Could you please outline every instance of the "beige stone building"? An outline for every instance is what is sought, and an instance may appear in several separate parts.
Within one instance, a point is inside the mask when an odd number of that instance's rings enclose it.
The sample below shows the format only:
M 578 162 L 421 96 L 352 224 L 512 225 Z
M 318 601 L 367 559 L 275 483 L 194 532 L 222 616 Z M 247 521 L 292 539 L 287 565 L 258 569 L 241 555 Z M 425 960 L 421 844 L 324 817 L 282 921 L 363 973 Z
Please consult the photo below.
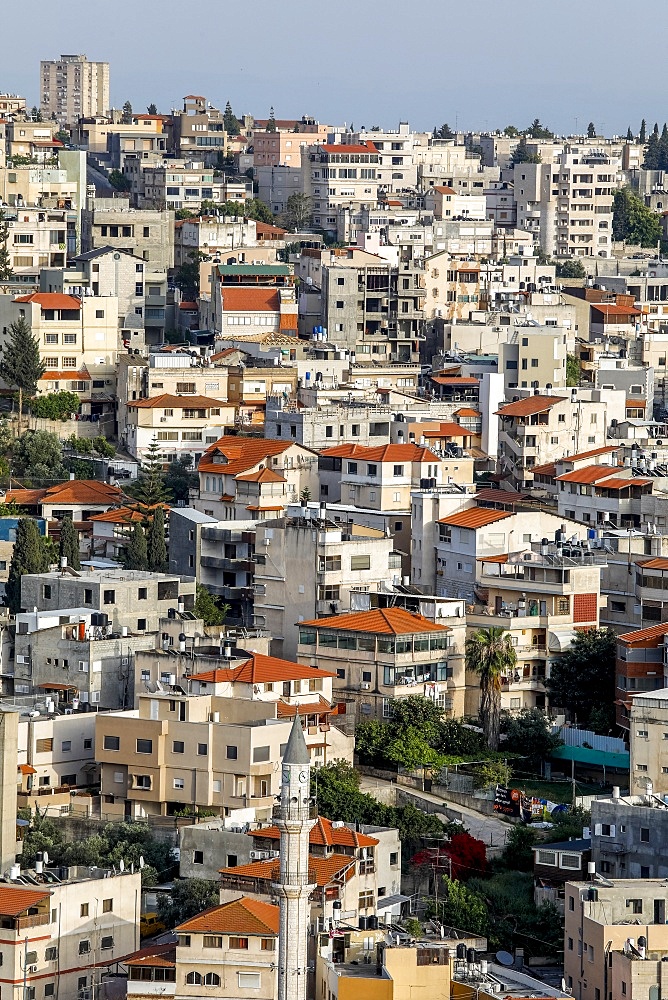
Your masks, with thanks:
M 204 454 L 225 433 L 225 429 L 234 426 L 235 411 L 233 406 L 215 398 L 197 394 L 193 395 L 170 394 L 166 392 L 151 398 L 133 400 L 127 404 L 127 425 L 120 429 L 121 441 L 130 453 L 140 461 L 145 460 L 152 442 L 157 441 L 164 461 L 173 461 L 184 455 L 196 464 Z
M 43 60 L 40 64 L 40 107 L 45 118 L 55 117 L 61 124 L 74 124 L 79 118 L 106 114 L 110 106 L 109 87 L 109 62 L 90 62 L 85 55 L 62 55 L 56 60 Z

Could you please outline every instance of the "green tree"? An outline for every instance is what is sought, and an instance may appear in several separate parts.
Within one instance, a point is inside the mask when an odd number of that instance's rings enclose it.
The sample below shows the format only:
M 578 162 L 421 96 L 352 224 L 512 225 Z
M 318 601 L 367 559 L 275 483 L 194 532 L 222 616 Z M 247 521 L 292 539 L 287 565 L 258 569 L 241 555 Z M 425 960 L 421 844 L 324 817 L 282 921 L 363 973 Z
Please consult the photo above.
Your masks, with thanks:
M 133 110 L 131 102 L 129 100 L 124 103 L 122 110 L 123 112 L 122 120 L 123 124 L 132 124 Z
M 9 230 L 9 226 L 6 220 L 4 210 L 0 209 L 0 281 L 8 281 L 13 275 L 11 256 L 8 249 Z
M 477 766 L 474 770 L 477 786 L 483 788 L 493 788 L 497 785 L 508 786 L 512 777 L 512 767 L 508 765 L 507 761 L 498 759 L 499 760 L 489 760 L 482 764 Z
M 401 728 L 414 727 L 420 729 L 429 740 L 436 739 L 443 714 L 443 710 L 437 706 L 433 700 L 426 698 L 421 695 L 410 695 L 392 701 L 392 727 Z
M 532 849 L 538 840 L 537 833 L 528 826 L 522 825 L 514 825 L 508 833 L 506 839 L 506 844 L 501 856 L 504 865 L 511 871 L 523 871 L 528 872 L 533 870 L 534 857 Z
M 402 728 L 393 728 L 385 749 L 385 755 L 391 762 L 408 770 L 414 770 L 420 768 L 440 769 L 445 764 L 443 756 L 433 749 L 430 745 L 422 730 L 412 726 Z
M 253 198 L 247 200 L 244 204 L 244 214 L 247 218 L 270 224 L 274 224 L 274 217 L 267 205 L 258 198 Z
M 286 227 L 293 232 L 297 232 L 310 224 L 312 213 L 312 199 L 307 195 L 300 193 L 294 193 L 288 197 L 286 205 L 286 210 L 283 216 L 283 220 Z
M 225 107 L 223 119 L 226 133 L 230 136 L 236 136 L 240 134 L 241 130 L 241 124 L 233 112 L 230 101 L 228 100 Z
M 627 187 L 615 191 L 613 202 L 613 239 L 620 241 L 625 241 L 645 247 L 655 247 L 660 240 L 662 232 L 660 216 L 644 205 L 641 199 Z M 668 133 L 665 141 L 668 146 Z
M 38 430 L 28 430 L 17 438 L 13 446 L 12 462 L 13 468 L 18 476 L 27 477 L 30 482 L 47 480 L 54 481 L 60 481 L 65 478 L 66 473 L 62 461 L 62 445 L 57 435 L 46 431 Z
M 581 367 L 579 359 L 574 355 L 568 354 L 567 357 L 566 367 L 567 387 L 578 387 L 581 375 Z
M 230 605 L 226 604 L 221 607 L 217 602 L 214 596 L 202 585 L 198 584 L 196 590 L 196 598 L 194 608 L 194 612 L 197 617 L 203 620 L 205 625 L 212 626 L 222 626 L 230 609 Z
M 542 773 L 544 763 L 563 742 L 559 736 L 552 733 L 547 717 L 539 708 L 521 710 L 518 714 L 506 716 L 502 721 L 502 729 L 506 737 L 503 749 L 510 753 L 517 754 L 523 758 L 521 763 L 522 769 L 537 773 Z
M 33 106 L 31 110 L 31 117 L 34 122 L 42 122 L 43 118 L 40 110 L 37 106 Z
M 528 163 L 541 163 L 541 158 L 540 153 L 533 153 L 529 152 L 525 136 L 523 135 L 511 156 L 511 161 L 513 164 Z
M 37 396 L 30 401 L 30 409 L 35 417 L 53 420 L 66 420 L 79 412 L 80 400 L 77 394 L 73 392 L 64 390 Z
M 133 526 L 128 543 L 123 556 L 123 563 L 125 568 L 131 570 L 148 570 L 147 540 L 145 532 L 141 523 L 137 522 Z
M 18 522 L 15 542 L 6 585 L 5 603 L 14 615 L 21 609 L 21 579 L 24 574 L 32 574 L 44 572 L 48 569 L 47 551 L 34 519 L 27 517 L 21 517 Z
M 484 897 L 459 881 L 452 880 L 444 876 L 442 882 L 442 889 L 439 893 L 437 911 L 438 919 L 447 926 L 466 931 L 471 934 L 485 934 L 487 927 L 487 908 Z
M 190 488 L 195 489 L 198 484 L 198 475 L 192 468 L 192 462 L 189 456 L 181 456 L 169 464 L 164 480 L 165 487 L 174 501 L 183 501 L 187 503 L 190 498 Z
M 108 177 L 109 184 L 116 190 L 120 192 L 129 192 L 132 188 L 132 184 L 129 178 L 118 169 L 114 169 L 109 172 Z
M 1 349 L 2 353 L 0 360 L 0 377 L 9 387 L 18 389 L 19 397 L 19 431 L 21 426 L 24 394 L 29 400 L 36 394 L 38 381 L 47 369 L 40 356 L 40 347 L 38 339 L 33 335 L 29 325 L 23 316 L 9 326 L 9 335 Z
M 518 129 L 513 125 L 507 125 L 504 129 L 504 135 L 511 138 L 517 137 L 520 133 Z
M 631 127 L 629 126 L 627 130 L 626 139 L 627 143 L 632 143 L 634 140 L 634 136 Z
M 586 277 L 586 270 L 580 258 L 572 257 L 562 261 L 557 261 L 556 266 L 556 276 L 566 278 L 582 278 Z
M 645 119 L 642 119 L 638 139 L 639 143 L 643 145 L 646 143 L 646 123 Z
M 71 514 L 66 514 L 61 521 L 59 545 L 59 559 L 66 558 L 68 566 L 75 570 L 80 570 L 80 562 L 79 539 L 78 533 L 74 526 Z
M 483 735 L 475 730 L 464 725 L 461 720 L 451 719 L 443 719 L 439 722 L 437 739 L 435 744 L 436 748 L 445 755 L 477 757 L 487 749 Z
M 160 894 L 158 898 L 158 917 L 170 930 L 206 909 L 217 904 L 219 900 L 219 887 L 216 881 L 194 878 L 175 880 L 170 894 Z
M 165 521 L 164 510 L 162 506 L 157 506 L 154 511 L 148 527 L 146 537 L 148 569 L 154 572 L 165 572 L 168 567 L 167 549 L 165 539 Z
M 116 451 L 115 447 L 102 435 L 97 435 L 92 441 L 92 447 L 95 452 L 105 458 L 111 458 L 115 455 Z
M 510 672 L 516 664 L 516 653 L 511 641 L 511 636 L 503 628 L 494 627 L 487 629 L 481 629 L 471 635 L 466 641 L 466 668 L 478 674 L 480 679 L 480 718 L 488 747 L 492 750 L 498 750 L 499 742 L 501 687 L 501 676 Z
M 596 128 L 594 122 L 589 122 L 587 129 L 587 136 L 590 140 L 596 138 L 597 134 Z
M 160 503 L 168 503 L 171 498 L 165 484 L 165 475 L 163 465 L 163 457 L 156 437 L 154 437 L 148 447 L 141 471 L 136 484 L 128 488 L 127 492 L 146 507 L 153 507 Z
M 273 105 L 270 109 L 270 113 L 269 118 L 267 122 L 266 129 L 267 132 L 273 133 L 277 131 L 277 129 Z
M 174 282 L 179 289 L 186 300 L 196 300 L 200 293 L 200 263 L 207 257 L 203 252 L 196 250 L 192 250 L 186 255 L 186 259 L 176 272 Z
M 594 708 L 604 707 L 614 713 L 615 682 L 616 636 L 612 629 L 589 629 L 577 631 L 570 647 L 552 665 L 550 676 L 546 683 L 551 705 L 565 710 L 572 719 L 583 725 L 587 724 Z
M 537 117 L 528 128 L 522 134 L 534 139 L 550 139 L 554 138 L 553 132 L 541 124 L 540 120 Z
M 158 113 L 157 107 L 155 103 L 150 103 L 147 108 L 147 113 L 150 115 L 157 115 Z
M 443 140 L 450 140 L 456 137 L 446 122 L 439 128 L 435 128 L 433 134 L 435 138 Z

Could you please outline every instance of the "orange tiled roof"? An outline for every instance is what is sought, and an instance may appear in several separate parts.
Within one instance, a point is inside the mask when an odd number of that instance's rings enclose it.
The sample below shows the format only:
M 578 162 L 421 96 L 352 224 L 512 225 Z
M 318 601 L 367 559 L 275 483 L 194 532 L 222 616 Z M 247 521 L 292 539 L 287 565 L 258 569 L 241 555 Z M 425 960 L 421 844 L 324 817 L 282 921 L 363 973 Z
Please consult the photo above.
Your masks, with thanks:
M 143 510 L 135 509 L 123 506 L 90 516 L 87 521 L 107 523 L 130 524 L 145 521 L 148 513 L 155 510 L 157 506 L 161 506 L 166 513 L 170 510 L 169 506 L 165 504 L 159 504 L 154 506 L 145 508 Z
M 468 407 L 464 407 L 455 411 L 455 416 L 477 417 L 481 416 L 481 412 L 476 409 Z
M 614 304 L 596 303 L 590 303 L 590 307 L 595 310 L 602 313 L 607 317 L 622 317 L 627 316 L 640 315 L 641 311 L 631 306 L 622 306 Z
M 439 457 L 427 447 L 409 444 L 390 444 L 372 447 L 355 444 L 344 444 L 321 450 L 320 454 L 333 457 L 358 458 L 373 462 L 423 462 L 440 461 Z M 454 425 L 460 431 L 459 425 Z
M 173 943 L 150 945 L 135 952 L 124 960 L 120 959 L 123 964 L 131 966 L 166 967 L 174 967 L 176 960 L 176 945 Z
M 75 296 L 58 293 L 50 293 L 36 292 L 31 294 L 19 297 L 14 300 L 15 302 L 26 303 L 35 303 L 39 304 L 42 310 L 64 310 L 71 311 L 81 309 L 81 299 Z
M 253 473 L 240 474 L 235 477 L 235 481 L 254 482 L 262 483 L 267 482 L 285 482 L 285 478 L 270 468 L 266 467 Z
M 329 847 L 342 846 L 357 848 L 378 846 L 378 839 L 356 831 L 346 826 L 335 827 L 330 819 L 318 815 L 317 821 L 309 835 L 309 844 Z M 280 839 L 280 832 L 276 826 L 249 831 L 249 836 L 275 840 Z
M 449 627 L 436 624 L 419 614 L 409 612 L 401 608 L 375 609 L 364 612 L 355 612 L 303 622 L 300 625 L 329 629 L 391 635 L 400 635 L 429 632 L 439 632 L 450 631 Z
M 484 557 L 479 557 L 476 561 L 484 562 L 488 562 L 500 564 L 504 564 L 508 562 L 508 553 L 503 554 Z
M 46 489 L 19 489 L 8 490 L 5 498 L 6 503 L 14 503 L 20 506 L 34 506 L 40 503 L 46 492 Z
M 288 449 L 295 442 L 252 438 L 240 439 L 233 436 L 226 436 L 221 438 L 207 449 L 199 463 L 199 471 L 222 473 L 226 475 L 236 475 L 244 472 L 270 457 L 277 456 Z M 213 457 L 219 452 L 227 461 L 219 463 L 214 462 Z
M 539 475 L 549 476 L 554 478 L 556 475 L 556 464 L 553 462 L 538 466 L 535 466 L 529 470 L 534 476 Z
M 595 457 L 617 451 L 619 450 L 619 446 L 601 446 L 590 450 L 572 455 L 565 456 L 558 462 L 573 462 Z
M 91 376 L 85 367 L 80 370 L 60 370 L 48 369 L 40 377 L 40 381 L 52 381 L 69 379 L 79 381 L 91 381 Z
M 568 397 L 537 395 L 533 395 L 512 402 L 504 406 L 496 413 L 503 417 L 521 417 L 543 412 L 550 409 L 557 403 L 566 399 Z
M 442 194 L 456 195 L 457 192 L 452 188 L 448 186 L 441 185 L 437 185 L 432 189 Z
M 223 308 L 224 312 L 246 312 L 265 311 L 280 312 L 280 300 L 278 290 L 272 287 L 250 287 L 246 286 L 236 287 L 224 285 L 221 289 Z
M 436 376 L 431 376 L 431 381 L 441 385 L 467 386 L 478 385 L 480 384 L 479 378 L 469 377 L 456 376 L 452 377 Z
M 642 567 L 644 569 L 653 569 L 668 570 L 668 558 L 662 557 L 656 557 L 650 559 L 637 561 L 637 565 Z
M 297 714 L 301 716 L 318 714 L 327 714 L 333 711 L 332 706 L 320 696 L 316 702 L 306 702 L 299 704 L 292 704 L 282 699 L 277 702 L 277 718 L 290 718 Z
M 254 684 L 321 677 L 333 677 L 335 673 L 261 654 L 255 653 L 246 660 L 237 666 L 229 668 L 221 668 L 191 675 L 191 680 L 210 683 L 229 681 Z
M 4 885 L 0 885 L 0 914 L 4 916 L 16 917 L 20 914 L 51 896 L 51 892 L 47 890 L 37 890 Z
M 589 484 L 613 477 L 617 471 L 616 467 L 599 464 L 586 466 L 581 469 L 562 474 L 556 477 L 557 481 L 573 482 L 579 484 Z
M 595 485 L 602 488 L 616 490 L 621 490 L 627 487 L 634 486 L 645 485 L 654 481 L 650 478 L 630 477 L 629 478 L 621 477 L 612 477 L 601 481 L 597 481 Z
M 452 420 L 440 423 L 438 430 L 425 430 L 423 433 L 425 438 L 458 437 L 464 437 L 469 436 L 471 432 Z
M 476 529 L 506 518 L 513 515 L 509 512 L 500 511 L 488 508 L 484 508 L 474 506 L 441 519 L 437 523 L 472 529 Z
M 46 489 L 41 503 L 92 503 L 117 504 L 124 496 L 121 489 L 96 480 L 69 480 Z
M 334 881 L 346 881 L 352 876 L 355 865 L 355 859 L 350 856 L 341 854 L 333 854 L 327 858 L 309 855 L 309 881 L 321 888 L 325 887 Z M 273 881 L 278 878 L 280 869 L 280 860 L 277 858 L 219 870 L 225 881 L 225 876 L 232 878 L 247 878 Z M 183 925 L 177 929 L 182 931 L 187 925 Z
M 213 407 L 220 408 L 222 400 L 210 398 L 202 395 L 177 395 L 165 393 L 156 397 L 127 402 L 128 408 L 179 408 L 187 409 L 198 408 L 209 408 Z
M 370 141 L 365 143 L 345 145 L 347 144 L 321 144 L 321 148 L 326 152 L 331 153 L 378 153 L 377 147 Z
M 632 643 L 637 642 L 641 642 L 656 638 L 660 638 L 668 632 L 668 623 L 661 623 L 654 626 L 622 634 L 617 638 L 623 641 Z
M 179 925 L 175 930 L 182 932 L 217 933 L 270 936 L 278 934 L 279 924 L 279 907 L 243 896 L 235 900 L 208 909 Z

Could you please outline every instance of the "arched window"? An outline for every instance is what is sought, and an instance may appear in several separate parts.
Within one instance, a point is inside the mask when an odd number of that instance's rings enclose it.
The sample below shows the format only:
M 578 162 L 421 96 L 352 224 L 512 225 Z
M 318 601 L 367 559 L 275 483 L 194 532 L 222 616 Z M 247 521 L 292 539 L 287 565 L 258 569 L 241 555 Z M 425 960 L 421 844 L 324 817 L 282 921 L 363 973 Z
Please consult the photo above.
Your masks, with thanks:
M 186 977 L 186 983 L 189 985 L 202 985 L 202 975 L 198 972 L 190 972 Z
M 221 982 L 220 976 L 215 973 L 207 973 L 204 978 L 204 985 L 209 986 L 220 986 Z

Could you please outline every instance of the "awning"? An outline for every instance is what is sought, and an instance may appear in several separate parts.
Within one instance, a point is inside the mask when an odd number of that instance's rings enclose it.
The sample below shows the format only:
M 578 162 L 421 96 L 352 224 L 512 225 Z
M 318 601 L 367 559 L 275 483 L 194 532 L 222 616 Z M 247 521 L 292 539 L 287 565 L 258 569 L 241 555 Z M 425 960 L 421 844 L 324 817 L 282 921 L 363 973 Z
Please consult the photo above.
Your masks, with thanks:
M 60 683 L 53 682 L 51 683 L 44 683 L 39 685 L 39 688 L 49 690 L 77 691 L 77 686 Z
M 37 774 L 36 769 L 32 766 L 28 764 L 21 764 L 18 768 L 22 774 Z
M 406 902 L 410 902 L 410 897 L 400 894 L 396 894 L 386 897 L 382 897 L 378 899 L 376 906 L 377 910 L 385 909 L 400 905 Z
M 551 652 L 564 652 L 570 648 L 572 642 L 575 637 L 575 631 L 573 627 L 569 627 L 548 629 L 547 640 L 548 650 Z

